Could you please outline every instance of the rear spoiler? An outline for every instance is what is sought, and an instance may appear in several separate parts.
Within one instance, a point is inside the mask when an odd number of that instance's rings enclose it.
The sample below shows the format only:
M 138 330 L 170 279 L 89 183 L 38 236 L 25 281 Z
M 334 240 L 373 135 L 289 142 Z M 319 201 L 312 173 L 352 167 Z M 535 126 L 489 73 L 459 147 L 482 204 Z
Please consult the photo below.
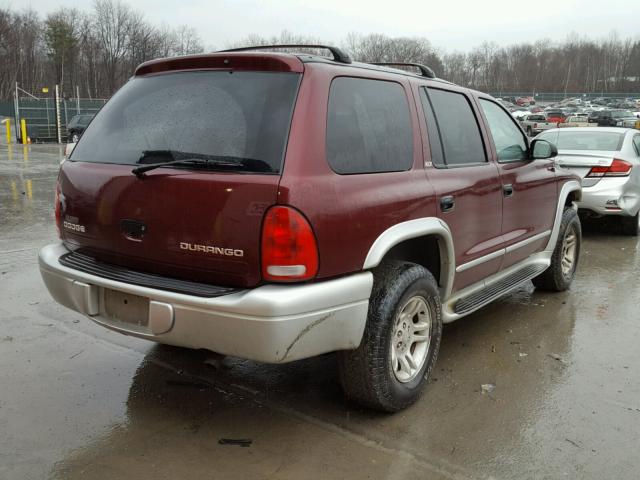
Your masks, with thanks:
M 150 74 L 174 71 L 204 70 L 264 71 L 287 72 L 303 73 L 304 69 L 303 64 L 296 56 L 264 52 L 248 53 L 220 52 L 218 53 L 197 55 L 151 60 L 140 65 L 136 68 L 134 76 L 142 76 Z

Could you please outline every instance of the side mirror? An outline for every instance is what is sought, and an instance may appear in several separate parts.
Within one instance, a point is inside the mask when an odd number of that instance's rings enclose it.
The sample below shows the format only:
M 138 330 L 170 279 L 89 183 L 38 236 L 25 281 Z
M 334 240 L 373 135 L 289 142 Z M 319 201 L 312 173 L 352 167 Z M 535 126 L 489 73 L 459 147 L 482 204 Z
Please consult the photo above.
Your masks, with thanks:
M 70 156 L 74 149 L 76 145 L 76 143 L 67 143 L 65 149 L 65 158 L 67 158 Z
M 540 159 L 548 159 L 556 157 L 558 153 L 557 147 L 553 144 L 545 140 L 541 139 L 536 139 L 532 141 L 530 146 L 531 158 L 535 160 Z

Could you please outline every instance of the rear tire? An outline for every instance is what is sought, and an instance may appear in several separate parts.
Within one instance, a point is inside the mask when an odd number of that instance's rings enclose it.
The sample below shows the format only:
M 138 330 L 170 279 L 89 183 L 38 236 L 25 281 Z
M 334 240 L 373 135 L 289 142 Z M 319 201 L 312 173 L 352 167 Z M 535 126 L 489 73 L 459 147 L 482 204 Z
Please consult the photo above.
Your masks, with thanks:
M 542 290 L 558 292 L 567 290 L 573 281 L 578 264 L 581 246 L 581 224 L 577 213 L 573 208 L 567 207 L 564 211 L 561 222 L 558 238 L 551 260 L 549 268 L 532 280 L 535 287 Z
M 436 281 L 430 272 L 420 265 L 398 261 L 388 261 L 375 271 L 374 285 L 370 301 L 367 321 L 361 344 L 356 350 L 339 352 L 340 380 L 346 395 L 355 402 L 371 408 L 387 412 L 395 412 L 405 408 L 417 400 L 433 368 L 438 354 L 442 331 L 442 317 L 440 297 Z
M 638 236 L 640 228 L 640 212 L 632 217 L 621 217 L 621 222 L 622 234 L 630 236 Z

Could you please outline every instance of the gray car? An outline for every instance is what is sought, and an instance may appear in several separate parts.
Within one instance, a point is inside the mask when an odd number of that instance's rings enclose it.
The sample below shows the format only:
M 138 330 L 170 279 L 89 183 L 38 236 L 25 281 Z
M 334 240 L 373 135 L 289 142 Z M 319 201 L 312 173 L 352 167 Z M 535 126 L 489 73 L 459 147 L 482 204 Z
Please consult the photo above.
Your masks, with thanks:
M 556 159 L 557 164 L 578 174 L 582 179 L 582 199 L 577 205 L 584 215 L 593 217 L 618 216 L 624 234 L 637 236 L 640 228 L 640 131 L 632 129 L 609 127 L 585 127 L 547 130 L 536 137 L 551 142 L 557 146 L 559 153 Z

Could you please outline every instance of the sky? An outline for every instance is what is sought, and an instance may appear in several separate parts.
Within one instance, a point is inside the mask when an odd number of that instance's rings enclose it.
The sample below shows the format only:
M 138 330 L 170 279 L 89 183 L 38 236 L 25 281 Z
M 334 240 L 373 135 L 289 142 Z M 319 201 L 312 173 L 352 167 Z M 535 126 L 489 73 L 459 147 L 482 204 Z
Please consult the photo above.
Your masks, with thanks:
M 486 41 L 495 42 L 500 46 L 543 39 L 562 41 L 572 34 L 594 38 L 607 38 L 613 31 L 622 37 L 640 38 L 640 0 L 532 0 L 527 2 L 512 0 L 398 0 L 391 1 L 359 0 L 126 0 L 127 4 L 143 13 L 150 23 L 178 26 L 184 24 L 194 27 L 200 35 L 207 49 L 223 48 L 253 33 L 265 36 L 278 35 L 282 30 L 318 37 L 324 42 L 340 44 L 349 33 L 381 33 L 391 36 L 424 37 L 442 51 L 466 51 Z M 91 9 L 91 1 L 63 0 L 0 0 L 0 6 L 18 9 L 30 6 L 44 15 L 62 6 Z

